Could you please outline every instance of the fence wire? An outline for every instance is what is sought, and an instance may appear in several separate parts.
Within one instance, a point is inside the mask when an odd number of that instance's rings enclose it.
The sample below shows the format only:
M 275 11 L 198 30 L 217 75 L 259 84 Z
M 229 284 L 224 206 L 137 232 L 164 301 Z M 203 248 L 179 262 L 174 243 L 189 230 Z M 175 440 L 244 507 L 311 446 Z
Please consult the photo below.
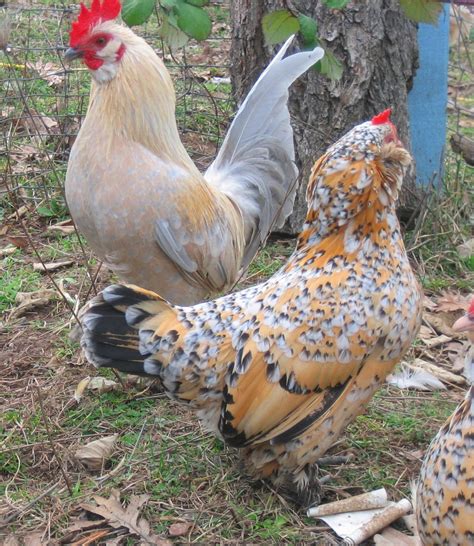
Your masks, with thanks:
M 0 151 L 3 179 L 0 191 L 14 197 L 19 202 L 49 203 L 60 198 L 69 153 L 85 115 L 89 98 L 90 78 L 87 69 L 77 64 L 71 68 L 63 63 L 63 53 L 67 47 L 69 29 L 78 12 L 78 5 L 27 5 L 23 4 L 9 4 L 1 10 L 4 16 L 0 36 L 0 47 L 8 44 L 0 55 L 1 130 L 2 138 Z M 186 147 L 197 164 L 202 168 L 208 165 L 214 156 L 222 135 L 225 131 L 233 107 L 230 98 L 230 81 L 228 67 L 228 55 L 230 40 L 226 14 L 227 2 L 211 3 L 215 23 L 213 33 L 205 44 L 192 43 L 173 55 L 165 48 L 158 34 L 158 21 L 155 15 L 145 26 L 133 30 L 145 38 L 164 60 L 174 80 L 177 94 L 176 115 L 179 129 Z
M 0 223 L 23 210 L 29 212 L 29 222 L 22 224 L 25 232 L 33 233 L 40 223 L 34 221 L 35 216 L 50 215 L 52 219 L 67 215 L 62 190 L 70 151 L 85 115 L 89 98 L 90 74 L 82 65 L 66 66 L 63 62 L 63 54 L 67 46 L 69 29 L 78 12 L 78 4 L 55 3 L 45 0 L 41 3 L 23 0 L 5 5 L 0 2 Z M 229 25 L 229 0 L 214 0 L 210 5 L 214 33 L 203 43 L 191 42 L 183 49 L 172 55 L 159 38 L 159 21 L 155 15 L 146 25 L 133 29 L 145 38 L 163 59 L 171 73 L 177 93 L 176 119 L 184 144 L 199 167 L 203 170 L 214 157 L 233 111 L 229 73 L 230 30 Z M 474 15 L 471 8 L 452 6 L 451 17 L 448 115 L 450 136 L 474 136 L 474 75 L 472 54 L 474 41 Z M 466 180 L 473 170 L 447 146 L 446 170 L 462 192 L 467 185 Z M 79 299 L 86 300 L 99 270 L 87 268 L 84 279 L 77 282 Z M 90 253 L 81 245 L 84 263 L 90 263 Z M 418 245 L 418 236 L 412 244 Z

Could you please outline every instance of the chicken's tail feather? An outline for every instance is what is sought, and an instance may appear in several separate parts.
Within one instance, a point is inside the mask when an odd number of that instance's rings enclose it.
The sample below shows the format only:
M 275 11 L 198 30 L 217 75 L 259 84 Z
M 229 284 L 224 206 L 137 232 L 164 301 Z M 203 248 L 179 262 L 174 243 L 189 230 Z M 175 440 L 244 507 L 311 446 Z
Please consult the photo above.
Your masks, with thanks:
M 239 206 L 244 218 L 246 241 L 246 248 L 242 266 L 246 267 L 251 261 L 259 246 L 267 237 L 271 229 L 281 227 L 292 210 L 297 184 L 298 169 L 296 168 L 293 135 L 288 107 L 289 86 L 310 67 L 322 58 L 324 53 L 320 47 L 283 57 L 293 40 L 292 36 L 283 46 L 252 88 L 233 121 L 217 157 L 205 174 L 206 180 L 232 199 Z
M 98 296 L 93 301 L 82 320 L 83 332 L 81 343 L 88 361 L 97 367 L 111 367 L 123 372 L 139 375 L 154 375 L 151 368 L 145 363 L 150 354 L 140 343 L 140 328 L 150 329 L 157 316 L 170 309 L 169 304 L 155 293 L 130 285 L 113 285 L 108 287 Z

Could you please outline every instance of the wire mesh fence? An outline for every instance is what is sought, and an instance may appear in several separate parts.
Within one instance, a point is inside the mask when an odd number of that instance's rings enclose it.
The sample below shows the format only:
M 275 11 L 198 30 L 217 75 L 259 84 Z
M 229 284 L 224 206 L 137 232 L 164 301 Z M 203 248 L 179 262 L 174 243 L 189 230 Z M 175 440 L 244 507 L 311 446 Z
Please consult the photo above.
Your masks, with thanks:
M 3 189 L 21 201 L 48 202 L 56 198 L 63 182 L 69 153 L 86 112 L 89 93 L 90 77 L 86 68 L 64 66 L 63 54 L 68 42 L 68 30 L 77 13 L 77 6 L 23 5 L 9 4 L 4 10 L 9 29 L 8 45 L 0 59 L 0 69 L 2 150 L 4 179 Z M 176 54 L 166 51 L 158 34 L 158 22 L 156 17 L 137 30 L 163 58 L 174 79 L 177 93 L 177 122 L 187 148 L 199 166 L 205 167 L 213 157 L 232 110 L 228 69 L 229 32 L 225 14 L 228 7 L 224 1 L 211 5 L 215 18 L 214 32 L 205 45 L 193 44 Z
M 474 186 L 472 182 L 474 177 L 473 160 L 468 158 L 456 144 L 460 139 L 464 143 L 474 141 L 474 7 L 450 4 L 450 17 L 447 112 L 447 136 L 443 161 L 444 165 L 444 173 L 441 187 L 428 186 L 421 196 L 415 211 L 411 232 L 406 235 L 407 249 L 414 262 L 419 276 L 424 279 L 434 272 L 440 276 L 471 277 L 474 264 L 472 260 L 472 247 L 469 255 L 467 247 L 474 222 Z
M 448 80 L 448 134 L 451 145 L 451 151 L 458 153 L 458 148 L 451 143 L 458 141 L 458 137 L 473 137 L 474 133 L 474 6 L 460 6 L 452 5 L 450 23 L 450 58 Z
M 70 3 L 32 2 L 20 0 L 0 7 L 3 17 L 0 29 L 0 174 L 0 220 L 28 211 L 30 215 L 59 219 L 67 216 L 62 190 L 69 153 L 86 113 L 91 77 L 83 66 L 65 66 L 62 55 L 67 46 L 69 27 L 77 14 L 78 6 Z M 205 168 L 212 160 L 233 111 L 228 63 L 230 43 L 229 0 L 214 0 L 209 7 L 214 24 L 212 36 L 204 43 L 191 42 L 183 49 L 173 54 L 165 47 L 159 36 L 159 22 L 156 15 L 145 25 L 134 30 L 145 38 L 164 60 L 173 77 L 177 95 L 176 116 L 180 133 L 186 147 L 199 167 Z M 449 135 L 473 136 L 474 132 L 474 105 L 472 99 L 474 75 L 472 54 L 474 15 L 469 8 L 453 6 L 451 14 L 451 43 L 448 108 L 449 112 Z M 473 172 L 458 155 L 447 147 L 446 171 L 460 192 L 465 191 L 467 179 Z M 82 245 L 85 263 L 91 259 Z M 419 245 L 419 239 L 414 237 L 413 246 Z M 94 276 L 88 271 L 89 283 Z M 422 215 L 430 213 L 427 207 Z
M 44 231 L 45 225 L 57 223 L 67 217 L 63 188 L 69 153 L 85 116 L 89 99 L 90 75 L 83 66 L 64 65 L 63 55 L 68 43 L 70 27 L 78 12 L 78 5 L 64 2 L 55 4 L 21 2 L 0 7 L 1 22 L 0 33 L 0 132 L 0 224 L 16 220 L 33 250 L 37 262 L 45 264 L 48 254 L 36 237 L 38 231 Z M 196 164 L 203 169 L 212 161 L 233 110 L 228 65 L 230 38 L 228 22 L 228 1 L 214 1 L 210 6 L 214 23 L 213 33 L 204 44 L 192 42 L 174 54 L 166 48 L 158 35 L 159 23 L 156 15 L 135 31 L 146 39 L 163 59 L 174 80 L 177 98 L 176 117 L 182 140 Z M 79 275 L 70 282 L 69 290 L 77 295 L 71 299 L 63 282 L 65 277 L 46 270 L 49 279 L 71 308 L 79 309 L 80 302 L 87 299 L 96 282 L 100 271 L 77 232 L 70 234 L 76 240 L 73 246 L 80 249 L 75 261 L 80 262 Z M 63 227 L 73 230 L 74 226 L 67 225 Z

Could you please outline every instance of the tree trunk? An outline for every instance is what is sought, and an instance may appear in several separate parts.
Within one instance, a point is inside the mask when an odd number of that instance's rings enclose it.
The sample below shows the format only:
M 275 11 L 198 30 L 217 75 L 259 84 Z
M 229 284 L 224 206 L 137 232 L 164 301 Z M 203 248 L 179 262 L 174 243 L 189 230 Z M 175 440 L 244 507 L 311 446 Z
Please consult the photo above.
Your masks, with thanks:
M 399 6 L 399 0 L 353 0 L 342 10 L 328 9 L 321 0 L 231 0 L 232 24 L 231 73 L 235 98 L 240 103 L 275 52 L 265 46 L 261 24 L 263 14 L 282 8 L 313 17 L 318 23 L 318 34 L 323 46 L 328 47 L 343 64 L 344 72 L 340 81 L 333 81 L 311 69 L 292 86 L 290 97 L 290 107 L 295 135 L 296 153 L 300 170 L 300 186 L 295 202 L 295 208 L 284 229 L 288 234 L 300 231 L 306 213 L 305 190 L 311 168 L 315 160 L 333 143 L 353 126 L 368 119 L 389 106 L 393 107 L 392 118 L 398 128 L 401 139 L 409 146 L 407 97 L 418 62 L 418 51 L 415 25 L 407 20 Z M 401 202 L 406 201 L 414 189 L 414 175 L 405 182 Z

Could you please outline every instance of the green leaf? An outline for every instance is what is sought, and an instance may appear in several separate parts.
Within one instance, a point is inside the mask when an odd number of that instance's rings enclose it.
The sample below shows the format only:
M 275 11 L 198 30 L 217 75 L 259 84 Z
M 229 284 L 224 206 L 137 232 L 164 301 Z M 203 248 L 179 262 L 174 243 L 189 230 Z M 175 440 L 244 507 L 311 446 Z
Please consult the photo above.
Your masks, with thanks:
M 172 26 L 177 30 L 182 33 L 178 26 L 177 16 L 175 12 L 171 11 L 166 14 L 167 15 L 162 15 L 163 21 L 166 17 L 168 23 Z M 182 46 L 177 46 L 180 47 Z
M 432 24 L 437 24 L 442 7 L 442 2 L 435 0 L 400 0 L 400 5 L 408 18 L 416 22 L 420 22 Z
M 290 36 L 298 32 L 300 28 L 300 23 L 296 17 L 290 12 L 286 10 L 278 10 L 273 12 L 272 12 L 265 15 L 262 20 L 262 27 L 266 45 L 275 45 L 285 40 Z
M 324 4 L 330 8 L 335 9 L 341 9 L 345 7 L 349 2 L 351 0 L 323 0 Z
M 142 24 L 148 20 L 154 10 L 155 4 L 155 0 L 123 0 L 121 15 L 124 22 L 129 26 L 133 26 Z
M 300 27 L 300 32 L 303 42 L 304 46 L 308 48 L 314 48 L 317 44 L 317 22 L 312 18 L 301 14 L 298 16 L 298 20 Z
M 189 4 L 194 6 L 201 7 L 206 6 L 209 2 L 209 0 L 185 0 L 185 2 Z
M 179 28 L 187 35 L 197 40 L 205 40 L 209 35 L 212 28 L 212 22 L 207 12 L 200 8 L 180 1 L 175 7 L 174 10 L 178 18 L 177 20 Z
M 63 200 L 59 199 L 53 198 L 47 204 L 38 206 L 36 209 L 37 213 L 41 216 L 50 218 L 59 217 L 65 216 L 67 212 L 66 206 Z
M 172 8 L 177 4 L 178 0 L 159 0 L 159 2 L 160 6 L 167 9 L 171 9 Z
M 165 42 L 172 51 L 174 51 L 182 47 L 187 43 L 189 39 L 188 35 L 174 25 L 172 21 L 169 17 L 163 16 L 162 24 L 158 32 L 160 36 Z
M 45 206 L 38 206 L 36 210 L 40 217 L 54 217 L 56 213 L 49 208 Z
M 315 68 L 322 74 L 327 76 L 330 80 L 338 80 L 342 77 L 343 71 L 343 66 L 340 61 L 336 58 L 332 52 L 326 48 L 324 48 L 324 57 L 319 61 L 315 64 Z

